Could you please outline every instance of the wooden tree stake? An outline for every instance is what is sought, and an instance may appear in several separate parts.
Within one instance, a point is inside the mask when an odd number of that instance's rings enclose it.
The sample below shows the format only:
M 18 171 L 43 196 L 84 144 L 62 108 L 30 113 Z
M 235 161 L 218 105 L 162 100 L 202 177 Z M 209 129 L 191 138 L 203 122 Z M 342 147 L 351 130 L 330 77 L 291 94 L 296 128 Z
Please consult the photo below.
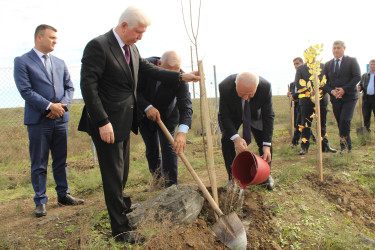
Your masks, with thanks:
M 314 72 L 315 83 L 314 87 L 315 97 L 315 105 L 316 125 L 317 123 L 316 130 L 317 151 L 318 169 L 318 173 L 320 181 L 323 182 L 323 166 L 322 147 L 322 143 L 321 126 L 321 122 L 320 101 L 320 94 L 319 89 L 320 81 L 318 76 L 316 72 Z
M 199 60 L 198 63 L 198 68 L 200 76 L 200 97 L 202 112 L 203 115 L 206 132 L 207 151 L 208 165 L 208 170 L 210 178 L 213 196 L 213 197 L 217 204 L 219 204 L 218 200 L 218 196 L 216 180 L 216 176 L 214 163 L 213 148 L 213 143 L 211 129 L 209 109 L 208 104 L 205 85 L 205 77 L 203 69 L 203 64 L 201 60 Z

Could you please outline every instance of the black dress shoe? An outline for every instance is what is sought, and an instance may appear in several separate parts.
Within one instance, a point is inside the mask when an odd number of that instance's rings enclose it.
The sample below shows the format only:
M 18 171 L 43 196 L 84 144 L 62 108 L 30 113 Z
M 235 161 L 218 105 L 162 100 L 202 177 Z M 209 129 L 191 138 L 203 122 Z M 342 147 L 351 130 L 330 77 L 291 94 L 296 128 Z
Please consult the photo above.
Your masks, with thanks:
M 130 231 L 126 231 L 128 232 L 124 232 L 115 236 L 114 237 L 116 242 L 125 242 L 133 244 L 137 242 L 139 242 L 141 243 L 145 241 L 145 237 L 140 234 L 136 232 Z
M 332 148 L 328 145 L 324 146 L 326 147 L 323 147 L 322 151 L 324 152 L 328 152 L 335 153 L 337 152 L 337 150 Z
M 84 200 L 79 198 L 76 198 L 72 196 L 69 194 L 68 194 L 64 197 L 58 197 L 58 204 L 61 205 L 77 205 L 84 204 Z
M 307 154 L 308 150 L 306 149 L 300 149 L 302 150 L 298 153 L 301 155 L 303 155 Z
M 269 176 L 266 182 L 266 188 L 270 191 L 274 189 L 275 185 L 273 177 L 270 175 Z
M 47 213 L 46 204 L 39 204 L 41 205 L 36 205 L 35 216 L 38 217 L 46 216 Z

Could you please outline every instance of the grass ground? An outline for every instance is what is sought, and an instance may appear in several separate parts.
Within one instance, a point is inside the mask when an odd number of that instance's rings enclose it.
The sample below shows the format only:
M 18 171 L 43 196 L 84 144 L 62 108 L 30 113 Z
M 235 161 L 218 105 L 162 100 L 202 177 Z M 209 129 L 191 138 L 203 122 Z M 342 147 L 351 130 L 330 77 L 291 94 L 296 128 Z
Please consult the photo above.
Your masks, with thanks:
M 246 226 L 249 249 L 373 249 L 366 237 L 375 239 L 375 167 L 374 134 L 357 137 L 354 129 L 360 126 L 357 114 L 352 123 L 353 151 L 349 154 L 334 154 L 324 153 L 324 183 L 318 181 L 316 163 L 316 145 L 312 144 L 309 153 L 303 156 L 298 155 L 299 148 L 290 148 L 289 121 L 289 108 L 287 98 L 283 96 L 274 96 L 274 107 L 276 115 L 273 143 L 273 152 L 272 174 L 276 182 L 276 189 L 270 192 L 259 186 L 250 186 L 246 188 L 243 206 L 237 213 Z M 13 153 L 1 157 L 0 171 L 0 249 L 107 249 L 224 249 L 225 247 L 212 236 L 209 229 L 214 220 L 211 208 L 206 203 L 197 221 L 190 225 L 175 225 L 166 220 L 162 222 L 153 222 L 138 230 L 147 238 L 146 242 L 134 245 L 117 243 L 111 238 L 108 214 L 105 207 L 100 174 L 98 167 L 92 160 L 90 141 L 88 136 L 76 130 L 81 106 L 78 105 L 70 125 L 69 163 L 69 183 L 72 194 L 84 198 L 86 202 L 84 206 L 70 207 L 57 207 L 52 174 L 48 173 L 48 188 L 49 202 L 47 206 L 49 219 L 34 217 L 33 191 L 30 182 L 30 176 L 25 129 L 10 125 L 6 128 L 17 139 L 13 139 L 16 158 Z M 131 155 L 130 174 L 125 192 L 131 195 L 133 202 L 141 203 L 161 191 L 143 192 L 151 180 L 144 154 L 144 146 L 140 136 L 131 135 Z M 188 139 L 193 143 L 188 145 L 186 155 L 192 165 L 205 184 L 209 185 L 207 170 L 204 160 L 202 141 L 200 134 L 199 104 L 194 100 L 194 113 L 192 130 L 188 133 Z M 216 146 L 214 150 L 215 164 L 221 204 L 223 211 L 226 193 L 223 188 L 226 184 L 227 177 L 220 148 Z M 330 108 L 327 120 L 329 138 L 331 146 L 338 148 L 338 132 L 334 118 Z M 180 161 L 179 166 L 179 183 L 196 185 L 190 175 Z M 211 120 L 216 120 L 214 104 L 211 105 Z M 253 143 L 250 147 L 251 152 L 258 152 Z M 20 115 L 17 122 L 23 122 Z

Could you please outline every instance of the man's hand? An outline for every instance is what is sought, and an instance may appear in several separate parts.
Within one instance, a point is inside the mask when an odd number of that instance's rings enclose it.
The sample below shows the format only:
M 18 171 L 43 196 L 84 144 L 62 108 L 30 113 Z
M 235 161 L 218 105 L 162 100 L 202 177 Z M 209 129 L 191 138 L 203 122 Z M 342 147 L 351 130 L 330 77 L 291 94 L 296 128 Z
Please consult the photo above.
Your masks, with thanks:
M 156 108 L 152 107 L 151 107 L 146 111 L 146 115 L 148 119 L 153 121 L 156 122 L 161 120 L 160 118 L 160 114 L 158 110 Z
M 58 117 L 54 115 L 50 112 L 45 116 L 48 118 L 53 120 L 58 118 Z
M 360 83 L 358 86 L 357 84 L 357 88 L 360 93 L 362 90 Z
M 338 93 L 337 89 L 335 89 L 331 91 L 331 94 L 336 98 L 340 98 L 338 97 Z
M 189 73 L 183 73 L 182 76 L 182 80 L 188 82 L 192 82 L 190 81 L 196 82 L 200 80 L 200 76 L 198 71 L 193 71 Z
M 107 123 L 107 124 L 101 127 L 99 127 L 99 131 L 101 140 L 109 144 L 114 144 L 115 139 L 114 136 L 113 128 L 111 124 L 112 123 Z
M 65 112 L 66 111 L 62 108 L 67 106 L 67 104 L 57 103 L 52 103 L 49 109 L 50 109 L 51 113 L 50 111 L 51 116 L 50 117 L 47 115 L 48 118 L 53 119 L 55 119 L 61 117 Z M 51 117 L 56 117 L 54 118 L 50 118 Z
M 182 132 L 178 132 L 174 140 L 173 149 L 177 154 L 179 154 L 186 151 L 186 133 Z
M 271 161 L 271 152 L 270 147 L 266 146 L 263 146 L 263 153 L 262 158 L 268 163 L 272 162 Z
M 288 91 L 287 94 L 288 97 L 291 97 L 292 95 L 290 91 Z
M 233 141 L 235 146 L 235 150 L 237 154 L 239 154 L 244 151 L 247 150 L 247 144 L 245 140 L 239 136 L 240 137 L 236 137 Z
M 337 92 L 337 96 L 339 96 L 336 98 L 341 99 L 345 93 L 344 89 L 342 88 L 336 88 Z

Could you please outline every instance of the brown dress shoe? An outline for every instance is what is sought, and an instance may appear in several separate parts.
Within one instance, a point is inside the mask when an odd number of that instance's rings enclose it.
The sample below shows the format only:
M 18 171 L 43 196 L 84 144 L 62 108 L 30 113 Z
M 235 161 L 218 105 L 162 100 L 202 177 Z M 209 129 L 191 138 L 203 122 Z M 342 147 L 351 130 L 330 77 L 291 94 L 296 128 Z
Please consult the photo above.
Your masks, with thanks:
M 39 204 L 41 205 L 36 205 L 35 214 L 36 217 L 39 217 L 46 216 L 47 213 L 46 204 Z
M 72 196 L 69 194 L 68 194 L 64 197 L 58 197 L 58 204 L 61 205 L 79 205 L 84 204 L 84 200 L 79 198 L 76 198 Z

